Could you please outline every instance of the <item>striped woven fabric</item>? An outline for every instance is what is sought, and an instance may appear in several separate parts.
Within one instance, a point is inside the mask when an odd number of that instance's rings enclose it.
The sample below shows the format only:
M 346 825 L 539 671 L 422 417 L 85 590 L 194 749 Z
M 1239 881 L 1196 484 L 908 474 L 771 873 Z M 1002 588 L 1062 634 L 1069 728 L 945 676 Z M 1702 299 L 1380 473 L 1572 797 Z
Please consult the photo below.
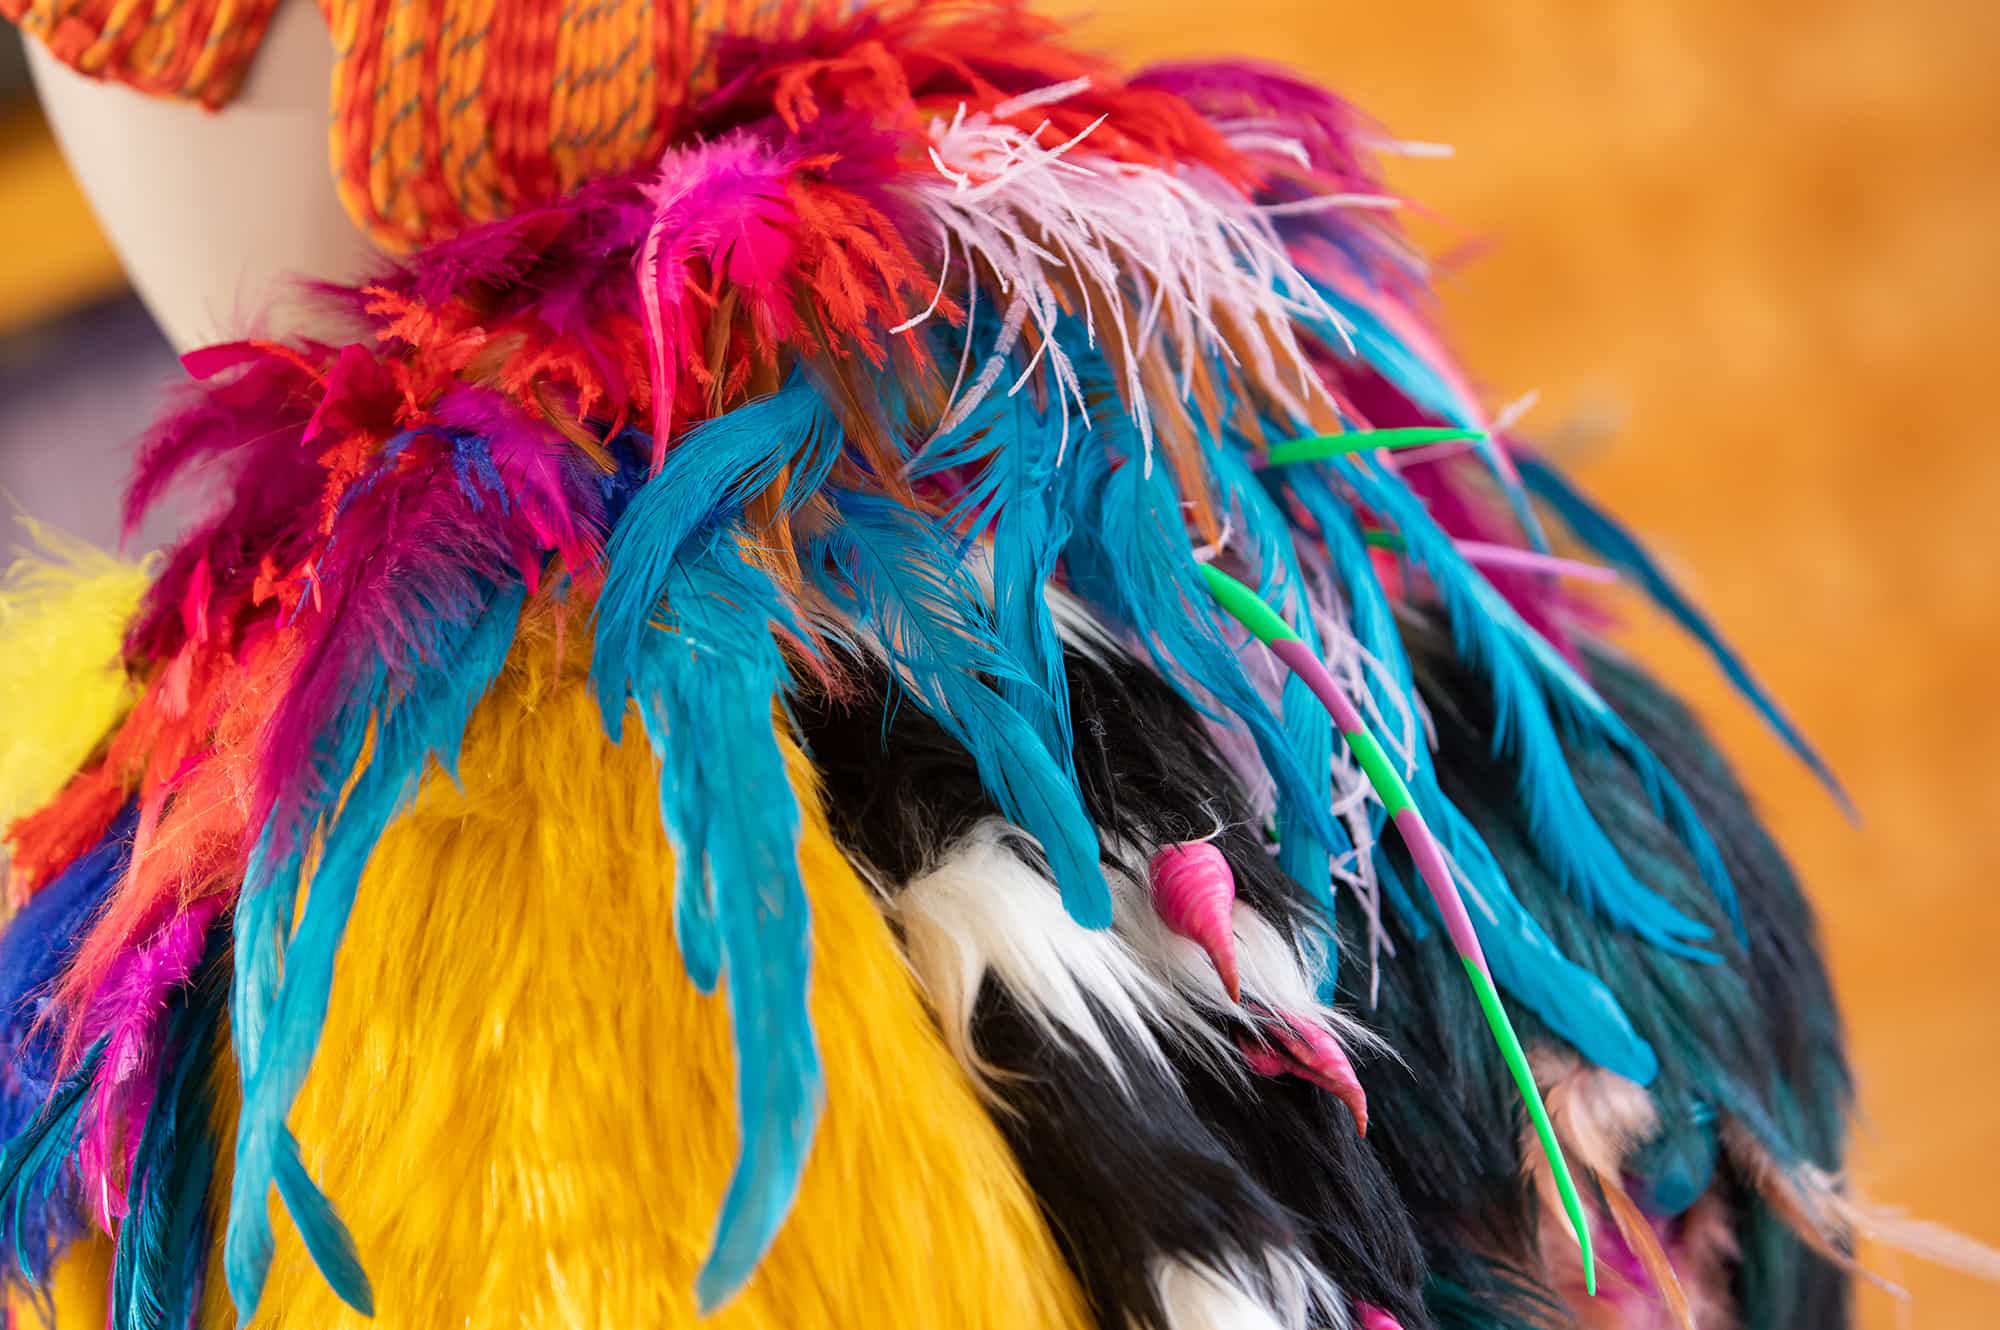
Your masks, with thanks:
M 660 154 L 695 100 L 718 92 L 729 41 L 796 42 L 813 19 L 845 7 L 819 0 L 318 0 L 338 55 L 331 88 L 330 145 L 342 199 L 355 220 L 383 247 L 400 252 L 565 194 L 584 181 L 631 169 Z M 277 0 L 0 0 L 0 10 L 77 71 L 151 93 L 220 108 L 236 94 L 264 33 Z

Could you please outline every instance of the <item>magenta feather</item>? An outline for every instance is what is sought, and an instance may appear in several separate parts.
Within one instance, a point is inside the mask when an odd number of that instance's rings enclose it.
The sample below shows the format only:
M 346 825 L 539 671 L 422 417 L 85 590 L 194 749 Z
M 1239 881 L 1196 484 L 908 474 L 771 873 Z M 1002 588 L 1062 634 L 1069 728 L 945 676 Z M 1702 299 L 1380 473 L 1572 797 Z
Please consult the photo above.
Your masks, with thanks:
M 599 564 L 607 525 L 601 493 L 580 470 L 587 465 L 564 436 L 545 420 L 528 415 L 498 390 L 462 383 L 446 391 L 432 411 L 439 424 L 474 436 L 485 448 L 504 493 L 500 497 L 517 511 L 533 546 L 517 551 L 518 571 L 531 590 L 537 585 L 544 551 L 555 550 L 571 572 L 581 572 Z
M 99 1221 L 107 1227 L 126 1213 L 124 1154 L 141 1138 L 161 1069 L 157 1064 L 162 1020 L 167 1016 L 174 993 L 190 981 L 205 951 L 210 926 L 223 910 L 224 898 L 210 895 L 169 916 L 145 942 L 120 956 L 89 1004 L 81 1024 L 81 1046 L 105 1041 L 84 1118 L 88 1124 L 78 1148 L 86 1195 L 98 1209 Z
M 697 361 L 696 322 L 688 309 L 692 263 L 703 258 L 717 278 L 725 278 L 751 309 L 761 337 L 770 343 L 790 334 L 789 263 L 794 245 L 786 228 L 795 220 L 784 191 L 791 172 L 791 155 L 772 150 L 754 137 L 740 133 L 711 144 L 667 154 L 658 176 L 644 191 L 657 210 L 639 254 L 639 290 L 650 346 L 653 386 L 654 471 L 661 465 L 672 427 L 675 390 L 681 368 Z

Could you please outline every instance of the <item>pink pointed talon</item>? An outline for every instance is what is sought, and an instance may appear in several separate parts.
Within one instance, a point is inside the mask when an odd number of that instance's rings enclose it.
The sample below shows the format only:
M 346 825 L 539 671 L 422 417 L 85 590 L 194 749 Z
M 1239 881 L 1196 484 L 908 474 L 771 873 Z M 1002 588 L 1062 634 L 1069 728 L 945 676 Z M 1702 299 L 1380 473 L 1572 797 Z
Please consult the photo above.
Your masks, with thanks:
M 1266 1034 L 1276 1042 L 1276 1048 L 1239 1036 L 1239 1045 L 1252 1072 L 1265 1077 L 1291 1075 L 1304 1079 L 1335 1095 L 1350 1108 L 1360 1135 L 1366 1135 L 1368 1120 L 1365 1092 L 1344 1049 L 1332 1034 L 1320 1026 L 1287 1013 L 1272 1013 L 1265 1026 Z
M 1194 841 L 1162 846 L 1149 861 L 1149 876 L 1156 910 L 1169 930 L 1198 944 L 1208 956 L 1232 1001 L 1241 1001 L 1232 912 L 1235 899 L 1235 883 L 1227 860 L 1211 842 Z
M 1356 1319 L 1358 1330 L 1402 1330 L 1400 1323 L 1395 1317 L 1380 1307 L 1364 1302 L 1355 1303 L 1357 1315 Z

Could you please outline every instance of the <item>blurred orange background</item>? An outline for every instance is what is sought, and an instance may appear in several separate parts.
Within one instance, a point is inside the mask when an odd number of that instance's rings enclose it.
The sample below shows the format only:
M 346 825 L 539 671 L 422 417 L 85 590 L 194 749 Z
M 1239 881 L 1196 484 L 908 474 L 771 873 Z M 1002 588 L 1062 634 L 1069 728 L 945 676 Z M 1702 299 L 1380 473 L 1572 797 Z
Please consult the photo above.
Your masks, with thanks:
M 1227 50 L 1280 59 L 1334 83 L 1402 137 L 1456 144 L 1456 160 L 1404 162 L 1394 179 L 1433 211 L 1418 229 L 1443 249 L 1484 248 L 1440 283 L 1456 339 L 1497 403 L 1540 390 L 1525 430 L 1574 462 L 1588 486 L 1650 537 L 1830 757 L 1864 815 L 1852 827 L 1682 641 L 1635 605 L 1629 642 L 1694 699 L 1736 759 L 1815 892 L 1848 1014 L 1864 1103 L 1855 1170 L 1869 1195 L 2000 1244 L 2000 1016 L 2000 898 L 1992 891 L 2000 813 L 2000 712 L 1985 700 L 2000 651 L 2000 443 L 1989 423 L 1990 346 L 2000 331 L 2000 6 L 1981 0 L 1729 4 L 1718 0 L 1408 0 L 1384 6 L 1289 0 L 1048 0 L 1052 10 L 1083 14 L 1095 43 L 1142 58 Z M 32 119 L 0 123 L 0 328 L 49 309 L 116 272 Z M 1969 1329 L 2000 1324 L 2000 1289 L 1871 1248 L 1867 1263 L 1916 1295 L 1908 1305 L 1864 1288 L 1864 1326 Z

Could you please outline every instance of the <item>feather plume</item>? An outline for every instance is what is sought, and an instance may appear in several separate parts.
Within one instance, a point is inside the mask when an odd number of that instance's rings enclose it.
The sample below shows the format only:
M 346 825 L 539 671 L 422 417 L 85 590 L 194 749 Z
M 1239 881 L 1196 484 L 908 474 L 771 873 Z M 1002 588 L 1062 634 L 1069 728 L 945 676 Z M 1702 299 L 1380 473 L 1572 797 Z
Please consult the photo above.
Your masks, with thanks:
M 726 281 L 753 313 L 760 341 L 767 346 L 790 336 L 793 328 L 784 289 L 794 248 L 787 229 L 794 218 L 785 193 L 793 158 L 744 133 L 718 142 L 669 155 L 645 193 L 656 210 L 638 255 L 638 282 L 652 355 L 654 471 L 662 465 L 673 430 L 676 395 L 690 370 L 697 380 L 712 377 L 706 366 L 704 306 L 692 288 L 697 260 L 708 268 L 718 289 Z
M 312 1064 L 330 1001 L 335 960 L 350 917 L 365 862 L 394 815 L 413 797 L 426 763 L 433 759 L 451 771 L 473 707 L 497 676 L 513 641 L 524 593 L 518 585 L 491 592 L 468 626 L 453 633 L 448 619 L 403 693 L 382 707 L 372 727 L 372 751 L 327 828 L 303 912 L 283 948 L 283 977 L 268 997 L 252 989 L 242 1007 L 255 1023 L 257 1038 L 238 1041 L 244 1083 L 225 1262 L 233 1296 L 246 1319 L 259 1299 L 272 1252 L 265 1197 L 275 1184 L 322 1269 L 345 1299 L 365 1313 L 373 1298 L 348 1238 L 326 1199 L 304 1170 L 284 1121 Z
M 986 269 L 1006 296 L 1000 337 L 944 420 L 947 432 L 996 390 L 1018 340 L 1031 326 L 1062 424 L 1058 457 L 1070 439 L 1071 407 L 1079 422 L 1091 414 L 1083 378 L 1059 329 L 1067 310 L 1090 310 L 1089 339 L 1116 349 L 1116 381 L 1149 471 L 1158 428 L 1155 412 L 1187 408 L 1152 394 L 1143 363 L 1156 351 L 1177 365 L 1176 396 L 1185 405 L 1212 358 L 1226 356 L 1231 329 L 1259 329 L 1265 335 L 1244 341 L 1254 360 L 1245 367 L 1300 415 L 1317 382 L 1293 330 L 1301 318 L 1333 322 L 1333 313 L 1294 267 L 1268 221 L 1224 182 L 1193 168 L 1178 172 L 1123 161 L 1082 148 L 1103 117 L 1051 146 L 1007 120 L 963 109 L 931 124 L 929 151 L 938 178 L 912 191 L 965 261 L 969 281 Z
M 1086 927 L 1103 928 L 1111 922 L 1110 895 L 1098 862 L 1096 842 L 1074 785 L 1023 714 L 1007 704 L 991 680 L 1026 678 L 995 635 L 987 608 L 944 532 L 898 505 L 849 493 L 838 498 L 841 522 L 814 545 L 814 562 L 819 588 L 887 656 L 900 687 L 973 755 L 984 783 L 1004 817 L 1036 838 L 1071 916 Z
M 8 833 L 23 912 L 6 945 L 30 964 L 1 1019 L 9 1126 L 72 1094 L 44 1126 L 13 1227 L 41 1267 L 78 1220 L 81 1182 L 106 1219 L 125 1208 L 118 1314 L 129 1324 L 185 1306 L 206 1127 L 197 1049 L 221 1037 L 200 949 L 232 910 L 231 1038 L 244 1079 L 224 1270 L 246 1317 L 271 1259 L 273 1186 L 304 1237 L 281 1245 L 282 1317 L 322 1322 L 334 1292 L 365 1307 L 370 1286 L 316 1176 L 373 1176 L 286 1125 L 335 1002 L 334 957 L 350 924 L 395 957 L 390 919 L 355 902 L 411 798 L 434 796 L 525 615 L 557 637 L 588 616 L 589 698 L 556 648 L 565 705 L 594 701 L 612 737 L 636 703 L 658 770 L 660 816 L 679 854 L 670 915 L 691 993 L 726 983 L 737 1103 L 735 1165 L 697 1293 L 773 1310 L 753 1280 L 805 1177 L 822 1095 L 801 857 L 827 856 L 783 762 L 791 702 L 821 764 L 838 833 L 904 923 L 958 1053 L 1005 1108 L 1007 1139 L 1104 1322 L 1337 1321 L 1365 1307 L 1422 1328 L 1425 1246 L 1440 1320 L 1511 1326 L 1534 1314 L 1532 1228 L 1501 1066 L 1455 1033 L 1478 1022 L 1386 818 L 1307 687 L 1245 657 L 1208 612 L 1203 560 L 1241 572 L 1330 666 L 1438 839 L 1426 877 L 1453 876 L 1499 983 L 1537 1019 L 1526 1031 L 1644 1086 L 1656 1133 L 1598 1171 L 1636 1261 L 1659 1206 L 1712 1219 L 1717 1122 L 1740 1128 L 1793 1179 L 1836 1167 L 1847 1089 L 1831 1002 L 1796 887 L 1693 726 L 1592 652 L 1506 440 L 1432 325 L 1424 271 L 1369 160 L 1375 131 L 1331 95 L 1269 69 L 1176 65 L 1128 80 L 1013 4 L 767 14 L 708 53 L 654 168 L 592 182 L 439 244 L 332 300 L 355 324 L 342 346 L 242 342 L 189 357 L 193 386 L 143 446 L 127 515 L 199 472 L 219 478 L 212 514 L 169 554 L 124 637 L 129 693 L 109 669 L 31 794 L 62 788 Z M 1781 1227 L 1808 1202 L 1774 1184 L 1739 1216 L 1744 1321 L 1839 1307 L 1842 1283 Z M 1235 981 L 1150 907 L 1143 870 L 1152 851 L 1211 835 L 1239 898 L 1206 922 L 1235 936 Z M 1525 479 L 1582 540 L 1646 585 L 1796 745 L 1797 735 L 1631 539 L 1531 465 Z M 1318 1084 L 1246 1076 L 1234 1040 L 1333 1068 L 1298 1030 L 1336 1037 L 1357 1063 Z M 1369 430 L 1444 423 L 1466 447 L 1389 456 Z M 362 1214 L 403 1280 L 463 1291 Z M 1329 1004 L 1370 1007 L 1420 1081 Z M 1281 441 L 1301 430 L 1355 447 L 1303 464 Z M 439 918 L 463 907 L 464 873 L 421 899 Z M 1070 1285 L 1048 1266 L 1040 1310 L 1061 1322 Z M 578 736 L 519 707 L 506 732 Z M 1366 987 L 1336 961 L 1365 932 Z
M 84 761 L 129 704 L 133 690 L 119 663 L 119 645 L 127 619 L 136 607 L 153 570 L 147 564 L 118 561 L 48 526 L 21 518 L 26 547 L 0 575 L 0 714 L 8 717 L 0 749 L 0 827 L 43 804 Z
M 671 565 L 659 585 L 661 625 L 645 634 L 616 677 L 620 695 L 629 690 L 661 766 L 661 816 L 676 849 L 676 932 L 692 978 L 710 988 L 724 971 L 736 1047 L 737 1102 L 742 1149 L 696 1290 L 703 1309 L 712 1309 L 739 1290 L 777 1234 L 795 1194 L 823 1099 L 818 1055 L 806 1010 L 809 944 L 807 909 L 797 861 L 799 809 L 784 791 L 784 761 L 773 726 L 773 710 L 789 676 L 773 635 L 794 622 L 765 574 L 745 560 L 734 529 L 713 526 Z M 635 505 L 619 535 L 654 540 L 648 512 Z M 630 604 L 632 594 L 607 584 L 609 605 Z M 618 624 L 608 611 L 600 620 L 600 640 Z M 653 485 L 662 488 L 674 478 L 663 472 Z
M 53 1088 L 37 1114 L 0 1149 L 0 1252 L 8 1258 L 9 1274 L 33 1286 L 45 1280 L 60 1242 L 47 1219 L 52 1209 L 62 1204 L 62 1193 L 69 1181 L 69 1156 L 75 1149 L 88 1092 L 102 1053 L 102 1044 L 91 1047 L 73 1070 Z
M 1521 476 L 1533 494 L 1548 505 L 1585 546 L 1636 581 L 1663 611 L 1703 646 L 1742 696 L 1762 715 L 1769 726 L 1818 777 L 1851 816 L 1853 807 L 1829 767 L 1706 617 L 1673 582 L 1637 539 L 1545 461 L 1531 456 L 1520 459 Z
M 222 1146 L 213 1137 L 207 1079 L 224 1052 L 223 1016 L 227 1002 L 226 935 L 217 928 L 204 940 L 206 954 L 199 959 L 196 981 L 175 994 L 166 1006 L 159 1060 L 168 1068 L 154 1096 L 133 1155 L 131 1171 L 131 1209 L 118 1227 L 111 1304 L 111 1330 L 189 1325 L 194 1319 L 210 1247 L 210 1188 Z

